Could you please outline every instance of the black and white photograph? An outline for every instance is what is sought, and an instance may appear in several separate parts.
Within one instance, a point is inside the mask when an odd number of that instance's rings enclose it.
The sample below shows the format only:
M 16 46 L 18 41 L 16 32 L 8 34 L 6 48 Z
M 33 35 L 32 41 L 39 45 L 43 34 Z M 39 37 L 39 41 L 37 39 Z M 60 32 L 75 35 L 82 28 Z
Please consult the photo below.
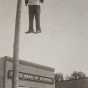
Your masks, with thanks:
M 88 0 L 0 0 L 0 88 L 88 88 Z

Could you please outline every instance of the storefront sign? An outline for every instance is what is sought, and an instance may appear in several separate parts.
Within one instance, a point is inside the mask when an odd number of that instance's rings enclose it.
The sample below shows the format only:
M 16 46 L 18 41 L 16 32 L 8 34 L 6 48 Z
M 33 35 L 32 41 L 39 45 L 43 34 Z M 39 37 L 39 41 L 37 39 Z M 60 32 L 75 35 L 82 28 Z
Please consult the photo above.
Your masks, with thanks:
M 52 84 L 54 83 L 54 79 L 49 77 L 46 77 L 42 76 L 29 73 L 19 72 L 19 79 L 25 81 L 32 81 L 45 83 Z M 12 77 L 12 72 L 13 74 L 12 70 L 8 70 L 8 78 L 11 79 Z

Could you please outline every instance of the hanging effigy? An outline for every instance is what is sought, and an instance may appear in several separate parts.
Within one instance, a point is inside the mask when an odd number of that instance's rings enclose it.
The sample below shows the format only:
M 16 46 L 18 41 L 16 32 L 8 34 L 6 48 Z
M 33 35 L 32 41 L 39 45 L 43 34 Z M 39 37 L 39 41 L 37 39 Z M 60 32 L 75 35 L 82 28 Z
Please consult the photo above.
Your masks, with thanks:
M 25 5 L 29 7 L 28 8 L 29 13 L 28 11 L 29 15 L 29 27 L 26 33 L 37 33 L 41 33 L 40 20 L 40 11 L 41 3 L 45 2 L 43 1 L 45 0 L 25 0 Z M 35 24 L 36 28 L 35 26 L 36 29 L 36 32 L 35 32 L 33 26 L 34 18 L 35 16 L 35 20 L 36 26 Z

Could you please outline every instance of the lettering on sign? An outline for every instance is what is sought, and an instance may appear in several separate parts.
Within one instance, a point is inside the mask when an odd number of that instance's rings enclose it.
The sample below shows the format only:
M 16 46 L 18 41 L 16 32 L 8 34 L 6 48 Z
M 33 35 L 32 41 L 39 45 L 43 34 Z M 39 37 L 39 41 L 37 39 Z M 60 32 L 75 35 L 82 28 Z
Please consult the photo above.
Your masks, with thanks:
M 32 81 L 45 83 L 52 84 L 54 83 L 54 79 L 49 77 L 46 77 L 42 76 L 29 73 L 19 72 L 18 76 L 19 74 L 19 79 L 23 81 Z M 8 79 L 12 79 L 13 71 L 12 70 L 8 70 Z

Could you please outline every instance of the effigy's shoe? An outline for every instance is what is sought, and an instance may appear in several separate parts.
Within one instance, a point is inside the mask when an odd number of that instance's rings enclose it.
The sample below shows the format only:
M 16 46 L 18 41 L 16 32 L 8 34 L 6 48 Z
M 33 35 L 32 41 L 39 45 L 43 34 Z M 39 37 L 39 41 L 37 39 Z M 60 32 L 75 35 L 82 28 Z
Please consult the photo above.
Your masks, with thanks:
M 36 33 L 41 33 L 41 30 L 36 30 L 35 34 Z
M 30 33 L 34 33 L 34 31 L 32 30 L 27 30 L 29 31 L 25 32 L 26 34 Z

